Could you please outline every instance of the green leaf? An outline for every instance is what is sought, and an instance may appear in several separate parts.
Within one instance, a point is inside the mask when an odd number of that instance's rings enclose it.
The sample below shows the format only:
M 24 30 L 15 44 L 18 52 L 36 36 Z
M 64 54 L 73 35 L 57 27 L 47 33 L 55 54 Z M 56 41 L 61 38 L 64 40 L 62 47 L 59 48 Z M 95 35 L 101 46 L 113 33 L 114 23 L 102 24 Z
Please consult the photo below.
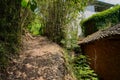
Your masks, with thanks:
M 33 0 L 30 2 L 30 8 L 33 12 L 37 7 L 37 3 Z
M 21 3 L 22 7 L 25 7 L 26 8 L 28 4 L 29 0 L 22 0 Z

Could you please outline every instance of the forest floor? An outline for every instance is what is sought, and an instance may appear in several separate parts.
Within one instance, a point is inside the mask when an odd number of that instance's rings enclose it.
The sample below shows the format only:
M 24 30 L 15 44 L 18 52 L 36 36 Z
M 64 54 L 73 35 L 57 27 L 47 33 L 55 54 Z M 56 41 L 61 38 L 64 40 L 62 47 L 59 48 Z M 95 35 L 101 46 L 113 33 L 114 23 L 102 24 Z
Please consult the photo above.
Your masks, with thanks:
M 7 69 L 7 73 L 6 75 L 2 74 L 0 75 L 3 75 L 2 80 L 74 80 L 70 75 L 68 70 L 66 66 L 66 62 L 63 55 L 63 49 L 58 45 L 48 40 L 47 38 L 43 37 L 32 37 L 34 38 L 26 37 L 24 36 L 22 40 L 23 45 L 22 49 L 23 48 L 20 54 L 17 58 L 12 61 Z

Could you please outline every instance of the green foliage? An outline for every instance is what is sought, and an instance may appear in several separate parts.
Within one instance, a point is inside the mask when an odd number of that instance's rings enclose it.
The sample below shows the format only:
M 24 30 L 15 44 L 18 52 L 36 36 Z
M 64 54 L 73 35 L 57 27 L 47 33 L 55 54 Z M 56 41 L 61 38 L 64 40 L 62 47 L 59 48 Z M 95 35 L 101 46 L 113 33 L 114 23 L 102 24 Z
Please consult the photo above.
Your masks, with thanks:
M 22 7 L 27 7 L 29 0 L 22 0 L 21 3 Z
M 13 49 L 16 44 L 16 46 L 17 48 L 20 42 L 20 36 L 21 32 L 20 21 L 21 20 L 20 17 L 20 8 L 21 8 L 20 4 L 20 0 L 13 0 L 13 2 L 12 2 L 9 0 L 1 0 L 0 7 L 1 7 L 1 11 L 0 18 L 1 16 L 0 23 L 0 41 L 4 41 L 2 42 L 9 45 L 9 47 L 8 51 L 13 50 L 15 49 Z
M 32 21 L 28 26 L 28 30 L 34 35 L 38 35 L 43 34 L 42 30 L 43 30 L 42 26 L 40 22 L 40 20 L 38 16 L 35 16 L 37 17 L 33 20 Z
M 75 19 L 71 21 L 67 24 L 66 25 L 66 26 L 63 31 L 64 31 L 65 35 L 64 34 L 65 38 L 64 39 L 63 38 L 61 42 L 64 46 L 64 47 L 72 50 L 75 48 L 73 47 L 78 47 L 77 43 L 78 37 L 78 30 L 79 24 L 79 20 L 76 19 L 76 16 Z M 78 14 L 74 15 L 76 14 L 73 15 L 78 16 Z
M 99 30 L 100 29 L 104 29 L 104 28 L 112 26 L 120 22 L 120 5 L 116 5 L 116 6 L 102 12 L 100 12 L 96 14 L 95 14 L 87 19 L 83 20 L 81 23 L 82 28 L 85 35 L 86 36 L 90 34 Z M 89 31 L 90 30 L 92 31 Z
M 45 32 L 44 35 L 45 35 L 50 39 L 54 41 L 55 42 L 60 44 L 61 40 L 64 40 L 66 38 L 66 34 L 69 34 L 65 32 L 68 32 L 64 30 L 67 29 L 68 29 L 66 25 L 76 18 L 77 16 L 75 15 L 79 13 L 77 12 L 83 11 L 84 7 L 88 4 L 86 3 L 90 0 L 38 0 L 39 7 L 38 10 L 39 8 L 39 13 L 41 16 L 43 20 L 44 26 L 45 24 L 44 31 Z
M 73 66 L 74 73 L 78 80 L 98 80 L 98 78 L 96 74 L 94 72 L 90 67 L 86 56 L 82 55 L 81 55 L 77 57 L 76 56 L 73 60 L 73 64 L 72 62 Z
M 73 50 L 74 48 L 78 47 L 77 42 L 77 40 L 75 39 L 65 39 L 67 40 L 62 40 L 61 43 L 65 45 L 64 47 L 69 50 Z
M 66 62 L 66 66 L 68 70 L 70 75 L 75 79 L 73 80 L 76 80 L 76 78 L 74 74 L 73 66 L 73 62 L 72 62 L 74 57 L 72 56 L 70 56 L 70 51 L 65 49 L 64 50 L 63 54 Z
M 37 4 L 35 0 L 22 0 L 21 2 L 21 6 L 25 8 L 29 7 L 32 11 L 35 11 L 36 7 L 37 9 Z
M 10 58 L 8 57 L 12 57 L 18 53 L 20 47 L 21 37 L 21 25 L 20 27 L 21 22 L 21 18 L 20 14 L 21 8 L 21 0 L 1 0 L 0 3 L 0 9 L 1 7 L 0 14 L 0 68 L 6 65 L 7 65 L 8 62 Z
M 37 7 L 37 2 L 34 0 L 30 0 L 30 8 L 32 11 L 36 11 L 35 10 Z
M 64 53 L 64 55 L 66 62 L 67 67 L 73 77 L 77 79 L 74 80 L 78 79 L 76 80 L 99 80 L 97 75 L 94 71 L 94 70 L 91 69 L 89 65 L 88 58 L 87 56 L 86 58 L 86 56 L 79 53 L 81 55 L 77 56 L 72 55 L 74 54 L 70 55 L 71 51 L 72 50 L 68 51 L 70 50 L 65 50 Z M 80 48 L 79 49 L 80 51 Z
M 8 62 L 8 60 L 6 52 L 7 52 L 4 44 L 2 43 L 0 43 L 0 68 L 6 66 Z

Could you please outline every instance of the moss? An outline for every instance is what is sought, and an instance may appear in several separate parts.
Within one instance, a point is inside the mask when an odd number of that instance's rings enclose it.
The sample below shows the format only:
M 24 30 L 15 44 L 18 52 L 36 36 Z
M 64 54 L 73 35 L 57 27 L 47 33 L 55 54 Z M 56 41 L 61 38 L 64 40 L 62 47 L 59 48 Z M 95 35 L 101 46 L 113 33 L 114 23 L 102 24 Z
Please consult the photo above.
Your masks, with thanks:
M 116 5 L 115 7 L 109 9 L 102 12 L 100 12 L 96 14 L 95 14 L 88 18 L 83 20 L 81 23 L 82 28 L 85 35 L 86 36 L 101 29 L 105 29 L 104 28 L 112 26 L 120 22 L 120 5 Z M 92 28 L 92 30 L 88 32 L 86 31 L 89 29 Z M 92 25 L 89 25 L 90 24 Z

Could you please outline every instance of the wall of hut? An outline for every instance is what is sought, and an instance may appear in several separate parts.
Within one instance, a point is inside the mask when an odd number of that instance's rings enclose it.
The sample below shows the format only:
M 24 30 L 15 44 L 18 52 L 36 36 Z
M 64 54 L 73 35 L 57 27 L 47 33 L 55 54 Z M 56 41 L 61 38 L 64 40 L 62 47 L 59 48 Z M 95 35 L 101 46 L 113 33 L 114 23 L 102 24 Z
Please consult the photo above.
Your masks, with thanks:
M 117 36 L 102 39 L 91 42 L 84 44 L 81 45 L 82 48 L 85 54 L 89 56 L 90 60 L 91 65 L 90 63 L 90 65 L 100 77 L 101 79 L 99 80 L 120 80 L 120 35 L 115 35 Z

